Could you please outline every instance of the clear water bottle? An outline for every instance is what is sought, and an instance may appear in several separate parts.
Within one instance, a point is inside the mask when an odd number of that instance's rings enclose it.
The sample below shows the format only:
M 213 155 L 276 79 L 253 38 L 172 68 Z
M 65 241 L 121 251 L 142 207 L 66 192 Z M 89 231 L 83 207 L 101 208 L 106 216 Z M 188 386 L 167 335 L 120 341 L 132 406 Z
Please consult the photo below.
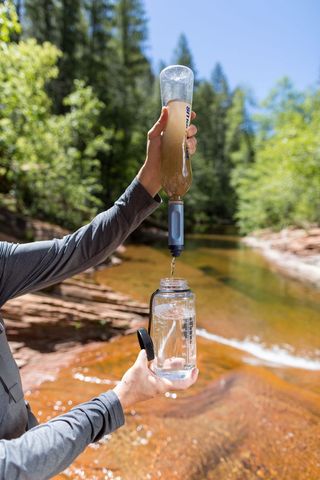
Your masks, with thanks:
M 196 366 L 196 329 L 195 306 L 195 296 L 188 286 L 187 281 L 181 278 L 165 278 L 160 280 L 160 287 L 152 296 L 150 302 L 150 312 L 149 333 L 153 341 L 155 358 L 153 362 L 152 367 L 156 375 L 174 380 L 187 378 L 191 373 L 192 369 Z

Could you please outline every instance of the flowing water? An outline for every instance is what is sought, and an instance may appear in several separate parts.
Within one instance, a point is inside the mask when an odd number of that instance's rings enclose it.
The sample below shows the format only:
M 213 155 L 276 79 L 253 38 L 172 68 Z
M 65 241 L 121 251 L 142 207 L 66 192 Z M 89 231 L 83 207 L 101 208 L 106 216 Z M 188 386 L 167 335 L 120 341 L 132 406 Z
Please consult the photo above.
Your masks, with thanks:
M 125 427 L 88 448 L 60 479 L 100 479 L 137 480 L 143 479 L 224 480 L 268 479 L 281 480 L 320 480 L 320 290 L 286 278 L 258 253 L 242 245 L 234 236 L 199 236 L 188 239 L 185 250 L 176 262 L 176 276 L 186 278 L 197 298 L 197 362 L 200 372 L 198 383 L 186 392 L 171 392 L 161 398 L 146 402 L 127 412 Z M 41 421 L 56 415 L 112 386 L 135 358 L 139 347 L 134 334 L 102 345 L 96 350 L 84 351 L 70 367 L 61 371 L 56 383 L 44 383 L 28 397 Z M 147 303 L 151 294 L 158 286 L 160 278 L 167 277 L 171 257 L 165 247 L 128 246 L 122 266 L 98 271 L 96 279 Z
M 173 277 L 174 277 L 175 271 L 176 259 L 177 258 L 173 256 L 171 261 L 170 276 Z

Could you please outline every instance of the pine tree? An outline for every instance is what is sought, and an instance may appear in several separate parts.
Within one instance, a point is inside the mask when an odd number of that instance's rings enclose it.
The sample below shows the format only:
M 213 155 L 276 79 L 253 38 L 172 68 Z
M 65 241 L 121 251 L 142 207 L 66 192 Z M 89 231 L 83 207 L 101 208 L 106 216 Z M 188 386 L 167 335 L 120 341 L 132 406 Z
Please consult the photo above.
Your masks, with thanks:
M 220 200 L 216 205 L 218 217 L 224 219 L 231 219 L 233 215 L 234 211 L 233 190 L 230 184 L 230 173 L 232 166 L 230 158 L 226 153 L 225 145 L 226 127 L 226 118 L 228 110 L 230 106 L 231 97 L 228 82 L 221 65 L 217 63 L 214 68 L 211 77 L 211 84 L 213 88 L 214 96 L 214 100 L 211 105 L 212 129 L 211 133 L 213 154 L 212 161 L 213 161 L 215 174 L 217 178 L 219 189 L 218 196 Z
M 113 66 L 115 62 L 115 54 L 112 45 L 113 11 L 113 4 L 112 0 L 87 0 L 85 3 L 85 9 L 88 26 L 87 37 L 88 35 L 87 48 L 84 57 L 85 76 L 89 84 L 93 86 L 100 98 L 108 105 L 112 97 L 109 86 L 115 82 L 114 77 L 114 70 Z
M 113 90 L 112 107 L 113 143 L 109 155 L 102 163 L 103 181 L 105 188 L 105 202 L 109 202 L 118 195 L 132 177 L 140 164 L 145 153 L 145 142 L 146 132 L 150 125 L 147 113 L 150 110 L 146 107 L 152 94 L 153 80 L 150 65 L 145 53 L 145 43 L 147 36 L 147 22 L 141 0 L 117 0 L 114 5 L 114 37 L 112 42 L 116 55 L 114 66 L 114 79 L 116 83 Z
M 217 96 L 219 96 L 223 103 L 224 100 L 227 104 L 229 99 L 230 101 L 230 94 L 228 82 L 226 76 L 220 63 L 218 62 L 217 62 L 212 72 L 211 77 L 211 82 L 214 90 Z
M 178 39 L 177 47 L 174 52 L 173 57 L 173 63 L 175 64 L 184 65 L 188 67 L 193 71 L 195 80 L 195 87 L 198 82 L 197 77 L 197 73 L 192 53 L 189 47 L 188 41 L 186 36 L 183 32 Z
M 211 164 L 215 153 L 214 142 L 212 136 L 214 119 L 210 112 L 211 112 L 211 108 L 215 101 L 215 94 L 211 83 L 207 81 L 202 81 L 199 85 L 194 94 L 194 109 L 197 113 L 196 123 L 198 128 L 198 135 L 197 133 L 199 148 L 204 158 Z
M 86 33 L 87 27 L 83 13 L 81 0 L 61 0 L 61 19 L 59 24 L 60 30 L 60 44 L 58 45 L 63 54 L 59 63 L 59 68 L 60 74 L 57 82 L 56 99 L 56 103 L 58 111 L 64 111 L 63 102 L 63 98 L 70 94 L 73 88 L 74 79 L 81 79 L 84 75 L 82 65 L 82 61 L 84 53 L 84 49 L 86 44 Z
M 253 159 L 253 136 L 254 134 L 252 122 L 247 110 L 246 105 L 247 98 L 244 90 L 238 87 L 235 90 L 232 95 L 232 101 L 226 117 L 226 127 L 225 150 L 226 154 L 232 156 L 241 150 L 242 143 L 247 144 L 247 155 L 241 160 L 245 163 L 251 162 Z
M 86 35 L 87 27 L 85 18 L 83 14 L 82 0 L 25 0 L 25 14 L 24 23 L 26 36 L 35 38 L 41 43 L 48 41 L 57 46 L 63 52 L 59 62 L 59 78 L 51 83 L 49 90 L 54 100 L 54 105 L 55 109 L 58 113 L 64 111 L 63 98 L 69 94 L 72 90 L 74 80 L 84 77 L 82 63 L 86 41 Z
M 36 38 L 41 43 L 48 41 L 60 47 L 60 33 L 59 20 L 61 7 L 60 0 L 24 0 L 24 13 L 23 17 L 24 35 L 30 37 Z M 21 2 L 16 2 L 16 6 L 20 3 L 21 7 Z
M 115 4 L 115 16 L 116 38 L 116 43 L 121 64 L 126 77 L 127 81 L 131 80 L 135 83 L 138 75 L 144 73 L 149 66 L 145 54 L 145 44 L 147 37 L 147 22 L 144 9 L 141 0 L 117 0 Z
M 225 157 L 229 159 L 231 167 L 229 174 L 229 181 L 232 187 L 232 192 L 228 201 L 232 203 L 233 210 L 238 202 L 236 194 L 238 187 L 254 160 L 254 132 L 251 120 L 248 114 L 246 106 L 246 93 L 240 88 L 236 88 L 232 96 L 231 104 L 226 116 L 225 152 Z
M 218 222 L 224 215 L 221 211 L 221 202 L 223 202 L 221 195 L 221 180 L 218 174 L 216 166 L 217 146 L 216 120 L 217 99 L 211 83 L 207 81 L 201 81 L 195 92 L 194 99 L 194 109 L 197 113 L 196 123 L 198 128 L 198 152 L 196 158 L 193 162 L 194 179 L 197 185 L 193 185 L 192 194 L 195 188 L 203 194 L 202 209 L 201 215 L 206 218 L 208 223 L 212 225 Z M 201 157 L 198 163 L 198 156 Z M 196 169 L 200 169 L 199 173 Z
M 234 213 L 235 204 L 233 187 L 231 185 L 230 180 L 231 172 L 233 165 L 231 161 L 230 152 L 226 147 L 227 115 L 230 107 L 231 97 L 227 79 L 220 64 L 216 64 L 211 77 L 211 82 L 205 81 L 200 82 L 195 91 L 194 100 L 194 108 L 197 113 L 197 125 L 199 130 L 198 137 L 198 151 L 202 158 L 199 167 L 202 171 L 201 178 L 199 177 L 201 184 L 200 188 L 207 198 L 207 202 L 205 202 L 205 212 L 209 220 L 212 224 L 226 220 L 231 221 Z

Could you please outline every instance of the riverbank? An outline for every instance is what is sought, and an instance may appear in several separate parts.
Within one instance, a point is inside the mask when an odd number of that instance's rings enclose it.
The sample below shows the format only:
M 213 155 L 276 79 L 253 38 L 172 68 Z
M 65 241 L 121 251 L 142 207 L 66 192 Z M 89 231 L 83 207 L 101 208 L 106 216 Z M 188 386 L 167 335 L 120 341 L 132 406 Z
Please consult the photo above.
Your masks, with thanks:
M 284 273 L 292 278 L 309 282 L 320 288 L 320 227 L 314 227 L 307 229 L 303 229 L 292 227 L 284 229 L 279 232 L 273 232 L 267 229 L 252 234 L 244 238 L 243 242 L 250 247 L 259 249 L 265 257 L 269 260 Z

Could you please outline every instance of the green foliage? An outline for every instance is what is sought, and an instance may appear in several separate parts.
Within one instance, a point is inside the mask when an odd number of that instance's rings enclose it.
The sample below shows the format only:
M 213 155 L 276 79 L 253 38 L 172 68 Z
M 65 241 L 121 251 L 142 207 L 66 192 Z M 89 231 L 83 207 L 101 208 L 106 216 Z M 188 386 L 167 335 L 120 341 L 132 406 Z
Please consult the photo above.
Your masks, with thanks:
M 105 205 L 111 204 L 135 175 L 145 156 L 146 133 L 158 116 L 160 108 L 159 83 L 153 74 L 145 50 L 147 35 L 147 23 L 142 0 L 86 0 L 74 2 L 67 0 L 26 0 L 25 7 L 26 17 L 23 22 L 26 27 L 26 35 L 34 35 L 41 43 L 49 39 L 63 52 L 59 62 L 59 75 L 52 78 L 47 87 L 55 112 L 62 113 L 68 118 L 69 103 L 62 100 L 66 93 L 70 92 L 73 78 L 81 79 L 91 85 L 100 102 L 101 108 L 97 124 L 108 126 L 108 148 L 101 148 L 95 143 L 95 158 L 99 160 L 100 170 L 99 182 L 101 186 L 100 197 Z M 231 154 L 226 146 L 226 117 L 231 101 L 231 95 L 223 68 L 218 64 L 213 71 L 212 82 L 195 81 L 194 107 L 198 112 L 199 135 L 199 154 L 193 160 L 194 174 L 193 189 L 187 194 L 186 224 L 191 230 L 196 226 L 204 230 L 217 222 L 232 221 L 235 206 L 234 189 L 230 182 Z M 174 55 L 174 62 L 189 65 L 195 72 L 195 64 L 186 36 L 181 34 Z M 75 139 L 77 150 L 83 156 L 85 152 L 81 143 L 82 133 Z M 156 216 L 165 224 L 167 212 L 163 208 Z M 78 129 L 83 129 L 82 125 L 78 122 Z
M 96 210 L 99 203 L 97 199 L 100 173 L 96 153 L 98 149 L 108 149 L 108 132 L 97 127 L 102 104 L 94 97 L 91 87 L 85 87 L 82 82 L 76 82 L 74 91 L 65 101 L 70 110 L 66 115 L 53 115 L 51 111 L 51 103 L 45 90 L 46 82 L 59 74 L 56 64 L 60 54 L 56 47 L 46 42 L 41 47 L 33 39 L 19 44 L 1 45 L 0 66 L 0 97 L 2 101 L 0 116 L 0 182 L 3 200 L 10 201 L 12 206 L 21 212 L 43 217 L 67 226 L 75 226 L 88 219 Z
M 107 125 L 112 134 L 110 138 L 111 149 L 97 151 L 101 172 L 100 183 L 102 187 L 100 194 L 104 204 L 108 205 L 119 195 L 136 172 L 145 154 L 145 143 L 146 133 L 150 126 L 151 119 L 155 119 L 153 104 L 149 100 L 153 95 L 153 78 L 150 65 L 144 51 L 147 37 L 146 18 L 141 0 L 52 0 L 48 2 L 43 0 L 26 0 L 24 24 L 27 36 L 34 36 L 41 42 L 48 40 L 54 43 L 63 53 L 59 61 L 59 77 L 48 84 L 48 90 L 53 101 L 54 111 L 58 113 L 64 113 L 68 110 L 63 98 L 71 92 L 74 79 L 80 79 L 91 85 L 98 98 L 102 102 L 99 121 L 101 125 Z
M 17 14 L 9 0 L 0 3 L 0 200 L 22 212 L 44 217 L 68 226 L 75 226 L 87 219 L 101 206 L 109 206 L 135 175 L 145 156 L 146 133 L 159 115 L 160 103 L 158 75 L 154 76 L 146 53 L 147 23 L 142 0 L 25 0 L 21 9 L 24 41 L 17 44 L 20 30 Z M 186 226 L 188 230 L 207 230 L 218 224 L 237 220 L 243 232 L 262 227 L 319 222 L 319 150 L 318 131 L 320 104 L 319 93 L 302 94 L 296 91 L 288 78 L 282 79 L 270 93 L 253 125 L 248 112 L 250 96 L 242 87 L 231 90 L 222 66 L 216 63 L 209 81 L 196 79 L 193 108 L 197 113 L 198 151 L 193 160 L 193 184 L 185 199 Z M 187 65 L 195 71 L 195 63 L 186 36 L 181 34 L 174 52 L 173 62 Z M 166 226 L 166 208 L 161 208 L 155 218 Z M 17 0 L 17 8 L 23 4 Z
M 277 82 L 274 88 L 272 88 L 266 99 L 260 104 L 264 112 L 255 116 L 255 117 L 259 127 L 258 130 L 258 138 L 262 139 L 266 138 L 274 133 L 274 129 L 281 120 L 282 113 L 290 111 L 301 111 L 301 105 L 304 100 L 304 94 L 295 90 L 295 89 L 291 81 L 288 77 L 284 77 Z
M 270 107 L 271 114 L 265 114 L 261 121 L 262 129 L 265 134 L 265 124 L 270 126 L 268 135 L 259 136 L 256 143 L 256 161 L 243 174 L 237 181 L 237 191 L 239 198 L 239 210 L 237 216 L 242 231 L 247 232 L 258 228 L 267 227 L 281 228 L 292 224 L 305 226 L 311 223 L 320 223 L 320 144 L 319 135 L 320 105 L 320 96 L 319 92 L 304 95 L 304 98 L 290 87 L 290 95 L 288 95 L 288 81 L 278 83 L 277 90 L 273 91 L 271 99 L 280 99 Z
M 10 0 L 4 0 L 0 5 L 0 42 L 9 42 L 12 35 L 20 33 L 21 29 L 16 11 L 13 4 Z
M 150 64 L 144 52 L 147 35 L 146 18 L 141 0 L 116 0 L 114 4 L 114 25 L 113 38 L 110 44 L 114 57 L 112 68 L 113 74 L 106 85 L 109 86 L 111 113 L 108 108 L 106 121 L 111 124 L 114 132 L 110 154 L 102 159 L 101 165 L 102 171 L 102 180 L 105 187 L 103 199 L 106 203 L 110 203 L 119 195 L 133 177 L 144 159 L 146 144 L 146 134 L 154 118 L 154 113 L 152 108 L 153 80 Z
M 176 64 L 184 65 L 188 67 L 193 71 L 195 79 L 195 84 L 197 84 L 197 74 L 195 64 L 191 50 L 190 50 L 187 38 L 185 34 L 181 34 L 178 40 L 178 43 L 173 56 L 173 63 Z

